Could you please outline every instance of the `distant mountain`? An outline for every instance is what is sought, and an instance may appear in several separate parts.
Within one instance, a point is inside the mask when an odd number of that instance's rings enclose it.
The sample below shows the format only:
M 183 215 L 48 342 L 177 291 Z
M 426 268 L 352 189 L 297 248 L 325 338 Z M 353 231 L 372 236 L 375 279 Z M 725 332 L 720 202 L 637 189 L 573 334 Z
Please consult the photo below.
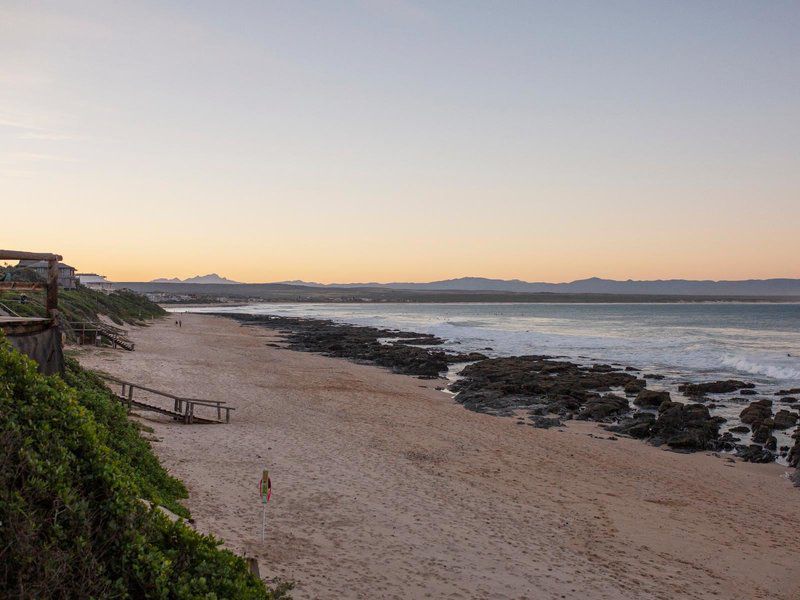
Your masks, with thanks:
M 160 278 L 152 280 L 151 283 L 179 283 L 202 284 L 237 284 L 241 283 L 221 276 L 215 273 L 205 275 L 192 277 L 182 280 L 178 278 Z
M 401 290 L 454 291 L 484 291 L 542 293 L 610 294 L 681 295 L 748 296 L 800 296 L 800 279 L 781 278 L 726 281 L 673 279 L 669 280 L 628 280 L 624 281 L 605 279 L 595 277 L 563 283 L 527 282 L 516 279 L 508 280 L 473 277 L 460 278 L 423 283 L 407 282 L 396 282 L 383 284 L 375 283 L 321 284 L 312 282 L 294 281 L 281 283 L 311 287 L 323 287 L 344 288 L 348 287 L 371 288 L 385 288 Z

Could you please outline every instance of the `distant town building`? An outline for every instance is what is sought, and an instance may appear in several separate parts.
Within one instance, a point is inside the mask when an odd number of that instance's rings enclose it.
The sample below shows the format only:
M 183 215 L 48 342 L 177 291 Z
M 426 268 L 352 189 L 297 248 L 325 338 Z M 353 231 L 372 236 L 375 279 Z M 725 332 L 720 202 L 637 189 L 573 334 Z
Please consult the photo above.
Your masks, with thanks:
M 115 288 L 113 283 L 107 280 L 105 276 L 92 273 L 78 273 L 76 276 L 80 284 L 90 289 L 100 291 L 107 294 L 113 292 Z
M 195 296 L 188 294 L 178 294 L 167 292 L 147 292 L 144 294 L 151 302 L 162 303 L 178 303 L 192 300 Z
M 59 261 L 58 266 L 59 271 L 58 286 L 64 289 L 75 289 L 77 282 L 75 274 L 75 268 Z M 48 261 L 20 260 L 16 267 L 33 270 L 45 280 L 48 279 Z

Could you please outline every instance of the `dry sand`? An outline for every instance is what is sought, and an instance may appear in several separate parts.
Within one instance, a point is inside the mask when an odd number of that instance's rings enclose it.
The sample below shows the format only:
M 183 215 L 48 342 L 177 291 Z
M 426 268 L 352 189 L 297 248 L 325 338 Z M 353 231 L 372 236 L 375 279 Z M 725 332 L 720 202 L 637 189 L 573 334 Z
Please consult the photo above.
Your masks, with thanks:
M 237 408 L 229 425 L 182 425 L 148 412 L 144 417 L 159 439 L 153 446 L 167 468 L 187 484 L 197 529 L 222 537 L 230 548 L 259 558 L 262 574 L 296 580 L 295 598 L 657 598 L 800 599 L 800 536 L 796 518 L 800 491 L 791 487 L 781 466 L 735 463 L 707 454 L 678 455 L 630 439 L 608 440 L 609 435 L 591 424 L 570 424 L 564 431 L 542 430 L 467 411 L 434 386 L 440 385 L 341 360 L 265 346 L 276 339 L 269 330 L 241 327 L 231 320 L 201 315 L 182 315 L 182 329 L 169 318 L 132 332 L 137 351 L 81 349 L 80 362 L 130 380 L 191 397 L 225 400 Z M 256 486 L 264 464 L 271 470 L 274 493 L 268 508 L 268 542 L 260 543 L 261 507 Z

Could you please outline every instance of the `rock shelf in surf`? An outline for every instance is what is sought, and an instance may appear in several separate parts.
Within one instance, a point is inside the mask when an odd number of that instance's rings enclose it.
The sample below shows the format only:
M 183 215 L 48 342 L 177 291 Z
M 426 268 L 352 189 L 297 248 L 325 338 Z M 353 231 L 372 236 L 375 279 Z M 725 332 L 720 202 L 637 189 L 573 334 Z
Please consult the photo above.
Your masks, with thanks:
M 455 353 L 429 347 L 441 345 L 444 341 L 433 335 L 337 323 L 329 320 L 271 316 L 232 315 L 238 320 L 248 325 L 260 325 L 280 330 L 285 335 L 289 347 L 294 350 L 315 352 L 330 356 L 365 362 L 388 368 L 395 372 L 425 378 L 438 378 L 453 363 L 481 360 L 487 358 L 481 353 Z
M 473 411 L 500 416 L 519 416 L 520 412 L 527 413 L 530 425 L 543 428 L 557 426 L 570 419 L 587 420 L 602 423 L 609 431 L 648 441 L 653 444 L 684 452 L 711 450 L 736 452 L 746 462 L 772 462 L 779 454 L 793 467 L 800 467 L 800 427 L 790 435 L 795 444 L 779 447 L 774 433 L 795 428 L 800 420 L 800 413 L 794 411 L 796 399 L 788 395 L 800 393 L 798 388 L 778 391 L 782 408 L 773 407 L 772 399 L 756 398 L 741 411 L 739 423 L 720 433 L 725 418 L 710 412 L 716 405 L 706 394 L 733 394 L 758 396 L 754 384 L 736 380 L 682 383 L 677 390 L 691 400 L 686 403 L 674 401 L 669 391 L 648 389 L 648 382 L 664 380 L 661 374 L 642 374 L 636 367 L 604 364 L 580 365 L 557 357 L 542 355 L 489 358 L 482 354 L 450 352 L 439 348 L 445 341 L 430 334 L 337 323 L 329 320 L 292 317 L 245 315 L 223 315 L 233 317 L 246 325 L 259 325 L 279 330 L 285 337 L 288 348 L 382 366 L 398 373 L 427 378 L 442 377 L 453 363 L 469 363 L 450 387 L 459 403 Z M 750 435 L 749 443 L 742 443 L 741 435 Z

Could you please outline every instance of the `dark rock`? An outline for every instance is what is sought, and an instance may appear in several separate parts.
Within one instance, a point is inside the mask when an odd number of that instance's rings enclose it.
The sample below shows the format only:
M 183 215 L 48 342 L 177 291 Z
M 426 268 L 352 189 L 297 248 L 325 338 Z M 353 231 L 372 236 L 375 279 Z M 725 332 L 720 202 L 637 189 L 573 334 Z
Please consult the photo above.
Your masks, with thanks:
M 774 422 L 770 419 L 765 419 L 759 422 L 758 426 L 753 428 L 752 442 L 759 444 L 765 444 L 770 437 L 773 430 Z
M 548 429 L 552 427 L 558 427 L 563 425 L 563 423 L 560 419 L 556 418 L 552 418 L 536 416 L 529 417 L 532 421 L 531 426 L 538 428 Z
M 781 402 L 789 404 L 793 404 L 797 402 L 797 398 L 791 397 L 783 397 L 779 399 Z
M 462 354 L 464 353 L 455 354 L 448 354 L 446 357 L 447 362 L 452 364 L 455 363 L 476 362 L 481 360 L 485 360 L 487 357 L 481 353 L 473 352 Z
M 774 394 L 777 396 L 790 396 L 798 394 L 800 394 L 800 388 L 794 388 L 790 389 L 784 390 L 780 390 Z
M 740 391 L 740 395 L 747 396 L 757 395 L 758 392 L 754 389 L 749 388 L 747 389 L 743 389 Z
M 665 376 L 660 374 L 646 374 L 642 377 L 646 378 L 644 379 L 661 380 L 665 379 Z
M 729 431 L 736 433 L 748 433 L 750 430 L 750 428 L 744 425 L 739 425 L 737 426 L 731 427 Z
M 652 437 L 662 440 L 671 448 L 685 450 L 697 450 L 712 449 L 715 441 L 719 435 L 719 421 L 711 417 L 707 408 L 699 404 L 685 404 L 674 402 L 664 405 L 663 411 L 660 407 L 658 417 L 652 428 Z
M 645 390 L 640 391 L 633 403 L 636 405 L 645 408 L 658 408 L 664 401 L 670 401 L 670 396 L 669 392 L 663 391 Z
M 740 412 L 740 418 L 742 422 L 753 426 L 753 429 L 764 420 L 770 418 L 772 415 L 772 401 L 768 399 L 762 399 L 752 403 Z
M 604 421 L 630 410 L 630 407 L 627 399 L 611 395 L 601 396 L 603 397 L 592 398 L 587 401 L 582 412 L 578 415 L 578 419 L 583 420 Z
M 740 438 L 734 436 L 729 432 L 725 432 L 715 443 L 714 441 L 713 447 L 721 451 L 735 451 L 737 444 L 740 440 Z
M 789 451 L 787 458 L 787 463 L 792 467 L 796 468 L 800 467 L 800 439 L 795 444 Z
M 420 336 L 422 337 L 408 338 L 403 338 L 391 341 L 390 343 L 394 345 L 402 344 L 415 345 L 440 345 L 444 343 L 444 341 L 440 339 L 433 336 Z
M 550 412 L 567 417 L 578 412 L 589 399 L 598 397 L 596 392 L 606 391 L 616 387 L 623 387 L 637 378 L 633 375 L 615 370 L 582 366 L 566 361 L 557 360 L 548 356 L 521 356 L 487 359 L 469 365 L 460 372 L 461 378 L 450 388 L 457 393 L 456 399 L 466 405 L 477 403 L 487 404 L 485 412 L 490 412 L 503 398 L 514 397 L 517 406 L 523 408 L 536 405 L 546 404 Z M 492 395 L 486 395 L 486 391 L 492 391 Z
M 646 388 L 646 381 L 641 379 L 636 379 L 629 382 L 624 386 L 624 392 L 627 394 L 635 395 Z
M 777 448 L 777 441 L 776 437 L 772 436 L 770 436 L 767 440 L 765 444 L 765 448 L 773 452 L 775 452 Z
M 630 417 L 622 419 L 617 425 L 605 427 L 608 431 L 625 434 L 638 439 L 644 439 L 650 436 L 652 426 L 656 419 L 652 413 L 638 412 Z
M 767 449 L 765 449 L 758 445 L 754 444 L 747 446 L 737 446 L 736 450 L 739 457 L 745 462 L 760 463 L 770 463 L 774 461 L 775 455 Z
M 620 370 L 618 368 L 610 365 L 604 364 L 595 364 L 591 366 L 591 370 L 595 372 L 607 373 L 616 371 Z
M 736 380 L 726 380 L 724 381 L 719 381 L 696 384 L 690 383 L 681 384 L 678 390 L 689 396 L 701 396 L 708 393 L 727 393 L 736 391 L 745 388 L 750 389 L 755 387 L 753 383 L 748 383 Z
M 477 353 L 465 354 L 456 354 L 433 348 L 423 347 L 440 345 L 444 341 L 434 335 L 336 323 L 329 320 L 286 317 L 246 315 L 228 315 L 250 326 L 262 326 L 277 329 L 286 335 L 287 347 L 293 350 L 313 352 L 386 367 L 396 372 L 426 378 L 435 378 L 446 372 L 450 363 L 483 360 L 485 356 Z M 381 343 L 386 338 L 392 339 L 392 343 Z
M 782 409 L 773 416 L 774 428 L 780 430 L 784 430 L 796 425 L 798 421 L 798 414 Z

